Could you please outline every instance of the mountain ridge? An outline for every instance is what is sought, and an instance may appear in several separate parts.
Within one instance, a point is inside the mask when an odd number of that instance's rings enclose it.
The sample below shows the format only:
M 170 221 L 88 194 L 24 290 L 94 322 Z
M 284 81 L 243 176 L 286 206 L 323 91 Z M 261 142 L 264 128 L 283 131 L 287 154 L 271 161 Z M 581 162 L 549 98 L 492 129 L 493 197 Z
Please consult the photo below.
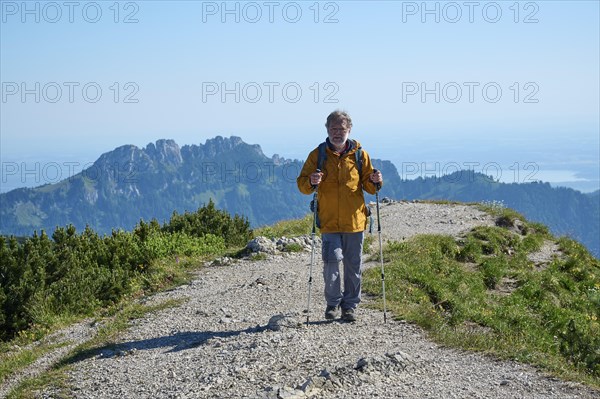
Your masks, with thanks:
M 48 230 L 71 223 L 80 230 L 88 225 L 101 233 L 109 233 L 114 229 L 130 229 L 141 219 L 167 221 L 173 212 L 194 211 L 212 199 L 218 207 L 247 217 L 253 226 L 268 225 L 280 220 L 301 217 L 308 212 L 308 198 L 297 191 L 296 178 L 302 166 L 302 161 L 274 155 L 268 158 L 259 144 L 247 144 L 238 136 L 218 136 L 206 140 L 204 144 L 178 145 L 173 139 L 160 139 L 141 148 L 130 144 L 121 146 L 103 154 L 87 169 L 62 181 L 33 188 L 21 188 L 0 194 L 0 234 L 29 235 L 35 230 Z M 386 181 L 379 195 L 397 199 L 446 200 L 466 202 L 501 201 L 507 206 L 522 213 L 531 220 L 547 224 L 555 234 L 570 235 L 583 242 L 596 256 L 600 256 L 600 226 L 599 194 L 584 194 L 572 189 L 551 187 L 548 183 L 501 183 L 471 170 L 458 171 L 442 177 L 419 177 L 413 180 L 402 180 L 394 164 L 386 160 L 372 159 L 374 166 L 382 171 Z M 374 199 L 367 195 L 367 201 Z

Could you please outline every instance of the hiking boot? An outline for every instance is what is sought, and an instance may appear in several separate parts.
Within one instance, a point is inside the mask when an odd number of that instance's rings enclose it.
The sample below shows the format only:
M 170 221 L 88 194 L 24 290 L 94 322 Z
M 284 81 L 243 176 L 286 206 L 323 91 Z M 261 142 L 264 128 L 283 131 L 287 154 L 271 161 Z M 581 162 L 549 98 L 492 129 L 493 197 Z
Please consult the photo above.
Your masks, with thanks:
M 332 320 L 336 318 L 337 314 L 337 306 L 327 306 L 325 312 L 325 319 L 330 320 Z
M 342 319 L 346 321 L 352 322 L 356 321 L 356 317 L 355 310 L 351 308 L 347 309 L 342 309 Z

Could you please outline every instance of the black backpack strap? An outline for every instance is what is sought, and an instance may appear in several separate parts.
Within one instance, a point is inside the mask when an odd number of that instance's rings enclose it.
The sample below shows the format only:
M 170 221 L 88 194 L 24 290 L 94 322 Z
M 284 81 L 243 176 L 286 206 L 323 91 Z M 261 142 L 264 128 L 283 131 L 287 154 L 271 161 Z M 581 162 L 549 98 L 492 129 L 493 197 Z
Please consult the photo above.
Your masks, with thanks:
M 360 178 L 362 179 L 362 147 L 358 147 L 355 153 L 355 155 L 356 163 Z
M 327 147 L 327 144 L 328 143 L 324 142 L 319 145 L 318 150 L 317 170 L 323 171 L 323 166 L 325 162 L 327 155 L 326 151 Z M 316 224 L 319 229 L 321 228 L 320 224 L 320 220 L 318 214 L 318 208 L 317 211 Z M 311 212 L 315 212 L 314 206 L 315 206 L 314 202 L 314 198 L 310 204 L 310 208 Z
M 327 157 L 326 148 L 327 150 L 327 144 L 328 143 L 324 142 L 319 145 L 318 150 L 318 157 L 317 168 L 322 171 L 323 171 L 323 166 Z

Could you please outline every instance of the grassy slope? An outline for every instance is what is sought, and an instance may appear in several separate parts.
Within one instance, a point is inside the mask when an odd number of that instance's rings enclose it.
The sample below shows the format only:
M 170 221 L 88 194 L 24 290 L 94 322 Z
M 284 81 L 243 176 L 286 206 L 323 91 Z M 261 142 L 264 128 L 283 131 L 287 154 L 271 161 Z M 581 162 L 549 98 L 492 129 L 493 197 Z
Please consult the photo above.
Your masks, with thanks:
M 510 210 L 487 207 L 498 217 L 498 225 L 513 226 L 516 219 L 523 221 L 521 232 L 515 232 L 505 227 L 478 227 L 457 241 L 451 237 L 439 235 L 420 235 L 406 241 L 390 243 L 385 249 L 384 256 L 388 306 L 396 317 L 416 323 L 428 331 L 433 339 L 446 345 L 484 352 L 533 364 L 562 377 L 600 386 L 600 264 L 581 244 L 565 238 L 556 239 L 549 234 L 545 226 L 526 222 L 522 216 Z M 527 255 L 540 249 L 543 242 L 556 241 L 565 256 L 552 258 L 548 263 L 537 265 L 528 259 Z M 366 292 L 376 295 L 381 294 L 381 278 L 379 270 L 369 270 L 365 276 L 364 288 Z

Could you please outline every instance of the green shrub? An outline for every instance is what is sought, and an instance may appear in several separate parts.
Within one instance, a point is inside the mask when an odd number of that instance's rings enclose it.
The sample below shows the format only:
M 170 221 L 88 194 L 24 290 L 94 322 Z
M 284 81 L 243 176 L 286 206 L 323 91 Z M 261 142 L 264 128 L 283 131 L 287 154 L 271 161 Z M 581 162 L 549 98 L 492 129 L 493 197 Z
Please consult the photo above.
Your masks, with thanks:
M 176 262 L 180 257 L 195 257 L 222 253 L 228 245 L 238 245 L 252 234 L 247 221 L 238 217 L 231 218 L 226 212 L 215 210 L 213 202 L 196 213 L 173 217 L 172 223 L 161 228 L 156 219 L 148 223 L 141 220 L 131 232 L 114 229 L 110 235 L 101 237 L 87 226 L 81 234 L 77 234 L 74 225 L 56 228 L 50 239 L 43 230 L 39 236 L 36 232 L 21 245 L 14 237 L 7 239 L 0 236 L 0 340 L 7 340 L 26 330 L 44 332 L 59 319 L 89 315 L 99 308 L 109 306 L 141 290 L 158 288 L 166 284 L 158 280 L 173 281 L 178 271 L 168 271 L 158 260 L 169 258 Z M 187 265 L 183 263 L 176 266 L 181 269 Z
M 236 215 L 232 218 L 227 211 L 216 209 L 214 203 L 211 199 L 208 204 L 200 208 L 194 213 L 186 212 L 181 215 L 174 211 L 169 223 L 162 228 L 163 231 L 173 233 L 181 233 L 197 237 L 202 237 L 207 234 L 212 234 L 223 238 L 226 246 L 238 246 L 245 245 L 252 237 L 252 233 L 249 222 L 246 218 Z
M 157 231 L 150 234 L 147 239 L 143 244 L 143 249 L 152 260 L 176 255 L 191 256 L 203 255 L 217 253 L 225 250 L 225 243 L 223 238 L 209 233 L 201 237 L 190 236 L 179 232 L 171 233 L 161 231 Z

